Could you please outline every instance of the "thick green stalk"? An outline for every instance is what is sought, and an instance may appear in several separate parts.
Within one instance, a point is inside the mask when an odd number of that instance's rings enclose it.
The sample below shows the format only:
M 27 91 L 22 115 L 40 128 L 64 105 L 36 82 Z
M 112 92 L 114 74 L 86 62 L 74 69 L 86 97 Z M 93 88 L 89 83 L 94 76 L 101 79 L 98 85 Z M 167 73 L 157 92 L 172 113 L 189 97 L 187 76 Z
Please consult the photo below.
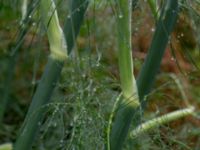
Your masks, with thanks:
M 116 0 L 117 6 L 117 16 L 118 38 L 118 58 L 119 64 L 120 78 L 122 91 L 122 95 L 123 95 L 119 105 L 116 111 L 115 120 L 113 121 L 113 125 L 111 130 L 110 139 L 110 149 L 113 150 L 120 150 L 126 138 L 130 124 L 134 117 L 134 121 L 135 125 L 138 125 L 139 119 L 138 117 L 140 104 L 139 101 L 136 83 L 133 73 L 133 62 L 132 58 L 131 39 L 131 20 L 132 0 Z
M 169 0 L 164 2 L 164 5 L 162 9 L 161 14 L 158 21 L 156 26 L 156 30 L 153 36 L 153 39 L 144 63 L 137 79 L 137 83 L 140 100 L 142 104 L 143 108 L 144 106 L 144 98 L 150 91 L 153 85 L 155 78 L 156 75 L 159 69 L 162 58 L 165 50 L 168 43 L 170 34 L 172 31 L 174 26 L 177 19 L 178 9 L 178 0 Z
M 45 103 L 46 105 L 49 101 L 52 93 L 60 74 L 62 68 L 63 62 L 56 60 L 51 57 L 49 57 L 49 59 L 45 68 L 45 70 L 38 87 L 34 96 L 25 120 L 18 138 L 14 146 L 14 150 L 28 150 L 30 149 L 41 123 L 40 122 L 44 115 L 45 107 Z
M 64 29 L 65 37 L 67 42 L 68 52 L 69 53 L 70 53 L 73 47 L 75 42 L 75 38 L 78 34 L 82 23 L 83 21 L 84 16 L 89 3 L 89 1 L 87 0 L 70 0 L 70 11 L 65 24 Z
M 25 120 L 18 138 L 15 144 L 14 149 L 15 150 L 28 150 L 30 149 L 39 128 L 39 127 L 44 115 L 45 107 L 49 102 L 54 88 L 55 87 L 61 73 L 64 61 L 67 56 L 65 41 L 64 36 L 58 22 L 58 19 L 55 7 L 52 0 L 41 0 L 41 8 L 43 17 L 43 21 L 45 25 L 47 28 L 47 33 L 50 45 L 50 49 L 51 53 L 46 66 L 40 82 L 34 96 Z M 81 25 L 82 21 L 83 20 L 76 20 L 75 24 L 77 24 Z M 74 8 L 78 8 L 79 7 L 75 1 L 73 1 L 74 7 Z M 66 37 L 73 38 L 71 34 L 70 33 L 66 33 Z M 81 26 L 77 27 L 75 32 L 78 33 L 80 27 Z M 73 49 L 74 41 L 71 46 L 69 50 Z M 73 24 L 70 24 L 69 28 L 72 28 Z M 86 11 L 86 9 L 83 10 Z
M 47 34 L 49 42 L 50 48 L 50 54 L 52 58 L 56 60 L 63 61 L 67 58 L 67 50 L 66 41 L 64 37 L 64 34 L 59 24 L 59 22 L 57 14 L 56 7 L 53 0 L 41 0 L 40 4 L 41 10 L 42 19 L 45 27 L 46 27 Z
M 58 80 L 61 73 L 62 68 L 64 61 L 67 57 L 67 51 L 65 42 L 64 35 L 61 28 L 60 27 L 57 14 L 53 0 L 41 0 L 40 4 L 42 17 L 43 22 L 47 30 L 47 32 L 50 48 L 50 55 L 41 80 L 37 89 L 35 93 L 27 114 L 23 125 L 21 129 L 21 132 L 18 137 L 14 147 L 14 150 L 26 150 L 30 149 L 37 132 L 39 128 L 41 119 L 43 118 L 45 109 L 43 108 L 49 101 L 54 88 Z

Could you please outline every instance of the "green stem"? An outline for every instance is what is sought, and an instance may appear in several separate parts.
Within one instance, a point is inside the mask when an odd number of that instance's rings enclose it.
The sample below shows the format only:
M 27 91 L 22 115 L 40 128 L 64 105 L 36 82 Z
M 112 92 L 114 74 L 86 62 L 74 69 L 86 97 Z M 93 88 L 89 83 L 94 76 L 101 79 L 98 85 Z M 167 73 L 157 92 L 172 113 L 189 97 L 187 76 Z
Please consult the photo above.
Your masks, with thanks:
M 112 122 L 114 118 L 115 111 L 117 110 L 117 107 L 119 103 L 120 99 L 122 95 L 121 93 L 117 98 L 114 104 L 110 115 L 109 118 L 107 130 L 107 142 L 106 140 L 107 144 L 106 142 L 107 146 L 107 150 L 110 150 L 110 136 L 112 124 Z
M 147 1 L 149 5 L 153 15 L 156 21 L 158 18 L 159 14 L 157 5 L 157 1 L 155 0 L 149 0 Z
M 51 53 L 46 66 L 40 82 L 33 97 L 32 102 L 29 109 L 19 135 L 16 142 L 14 146 L 14 150 L 27 150 L 31 149 L 32 144 L 39 128 L 44 115 L 45 110 L 45 106 L 49 103 L 52 93 L 61 73 L 61 71 L 63 67 L 64 61 L 67 56 L 67 54 L 64 36 L 62 31 L 59 25 L 58 19 L 55 7 L 52 0 L 41 0 L 41 7 L 43 18 L 43 22 L 45 25 L 47 29 L 47 33 L 49 41 Z M 79 7 L 75 1 L 73 1 L 73 5 L 75 9 Z M 66 33 L 66 37 L 73 38 L 71 34 L 70 33 Z M 77 24 L 81 25 L 81 20 L 75 20 L 79 22 L 80 23 L 74 22 Z M 72 28 L 73 24 L 70 24 L 69 28 Z M 75 29 L 79 31 L 80 26 Z M 73 42 L 70 49 L 70 51 L 73 47 Z M 78 33 L 77 31 L 74 32 Z
M 195 109 L 192 106 L 187 108 L 179 110 L 178 110 L 156 118 L 146 122 L 140 125 L 130 133 L 130 136 L 133 138 L 137 137 L 143 133 L 153 129 L 156 127 L 157 127 L 170 122 L 181 118 L 186 116 L 194 114 Z
M 22 18 L 22 23 L 20 27 L 20 31 L 18 35 L 15 43 L 15 47 L 11 47 L 11 51 L 9 55 L 8 61 L 8 65 L 6 69 L 5 83 L 4 85 L 3 94 L 2 98 L 3 97 L 0 101 L 0 125 L 1 125 L 7 105 L 9 101 L 9 97 L 12 90 L 11 85 L 12 87 L 12 82 L 14 75 L 16 63 L 18 58 L 18 54 L 21 47 L 23 43 L 25 35 L 26 35 L 29 30 L 29 25 L 31 21 L 31 18 L 29 18 L 34 12 L 37 5 L 37 2 L 31 1 L 29 5 L 29 9 L 27 11 L 25 19 Z
M 64 36 L 61 28 L 60 27 L 57 14 L 53 0 L 41 0 L 40 4 L 41 8 L 43 22 L 47 28 L 47 33 L 49 41 L 50 46 L 50 50 L 51 52 L 43 75 L 39 85 L 33 98 L 32 102 L 30 106 L 25 120 L 22 129 L 21 127 L 21 132 L 15 144 L 14 149 L 17 150 L 21 150 L 30 149 L 38 129 L 39 129 L 41 119 L 43 118 L 45 109 L 43 108 L 49 101 L 52 94 L 54 88 L 59 78 L 63 64 L 67 54 L 66 46 Z
M 76 36 L 78 35 L 81 25 L 83 21 L 86 10 L 88 6 L 89 2 L 88 0 L 70 0 L 70 11 L 65 24 L 64 29 L 65 36 L 67 44 L 68 49 L 68 53 L 70 53 L 71 52 L 73 47 L 75 43 Z
M 62 68 L 63 62 L 60 62 L 50 57 L 45 68 L 45 70 L 38 87 L 33 98 L 24 122 L 20 133 L 14 146 L 14 150 L 28 150 L 30 149 L 37 132 L 39 128 L 41 123 L 40 122 L 44 115 L 45 107 L 44 107 L 49 101 L 56 83 L 59 78 L 60 73 Z
M 133 73 L 133 62 L 132 58 L 131 39 L 131 26 L 132 0 L 116 0 L 117 6 L 117 16 L 118 38 L 118 49 L 119 47 L 118 53 L 120 77 L 121 86 L 122 90 L 122 95 L 123 95 L 120 101 L 120 103 L 116 111 L 115 120 L 114 118 L 113 124 L 110 135 L 110 149 L 113 150 L 120 150 L 127 136 L 129 127 L 133 118 L 134 118 L 135 125 L 138 125 L 140 119 L 139 118 L 139 109 L 140 105 L 138 95 L 136 83 Z
M 65 42 L 64 34 L 59 24 L 59 22 L 57 14 L 56 7 L 53 1 L 54 0 L 41 0 L 41 12 L 44 25 L 46 27 L 47 33 L 48 38 L 50 47 L 50 54 L 53 59 L 63 61 L 67 58 L 67 47 Z
M 167 0 L 169 1 L 165 1 L 164 6 L 162 9 L 161 14 L 158 21 L 156 26 L 156 30 L 154 34 L 153 39 L 144 63 L 137 79 L 138 90 L 141 103 L 142 103 L 142 107 L 144 107 L 144 98 L 150 91 L 153 85 L 155 78 L 156 75 L 159 69 L 162 58 L 168 42 L 169 40 L 170 33 L 172 32 L 174 26 L 177 19 L 178 9 L 178 0 Z

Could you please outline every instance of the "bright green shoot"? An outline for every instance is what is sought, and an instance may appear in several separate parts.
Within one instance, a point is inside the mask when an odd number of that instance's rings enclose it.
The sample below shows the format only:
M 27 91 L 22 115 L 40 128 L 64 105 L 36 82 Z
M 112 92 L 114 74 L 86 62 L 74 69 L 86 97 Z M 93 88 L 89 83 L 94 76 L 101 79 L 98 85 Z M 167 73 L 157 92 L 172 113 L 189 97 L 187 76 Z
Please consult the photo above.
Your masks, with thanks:
M 191 106 L 190 107 L 183 109 L 172 112 L 164 115 L 160 117 L 155 118 L 144 123 L 143 123 L 140 125 L 130 133 L 130 135 L 132 138 L 136 138 L 137 137 L 143 133 L 144 133 L 153 129 L 156 127 L 157 127 L 170 122 L 184 117 L 190 115 L 194 114 L 195 109 L 193 108 L 195 107 Z
M 133 118 L 134 116 L 135 122 L 137 126 L 139 121 L 138 117 L 140 105 L 139 100 L 136 83 L 133 73 L 133 61 L 132 57 L 131 40 L 131 24 L 132 0 L 116 0 L 117 17 L 118 39 L 118 56 L 119 66 L 120 78 L 122 93 L 122 98 L 120 99 L 118 107 L 116 111 L 115 119 L 114 119 L 111 131 L 110 136 L 110 142 L 106 143 L 108 144 L 107 149 L 116 150 L 117 150 L 121 149 L 124 141 L 125 141 L 128 131 L 130 125 Z
M 118 43 L 119 45 L 118 54 L 119 68 L 122 92 L 122 95 L 123 93 L 125 103 L 131 102 L 130 103 L 130 105 L 134 106 L 132 107 L 137 107 L 140 105 L 138 100 L 137 93 L 137 88 L 135 78 L 133 74 L 133 61 L 132 57 L 131 40 L 131 0 L 119 0 L 117 6 L 118 6 L 117 11 L 118 34 Z
M 131 49 L 131 12 L 132 0 L 116 0 L 118 35 L 119 50 L 118 51 L 120 78 L 121 82 L 122 94 L 123 96 L 117 109 L 111 132 L 110 143 L 110 150 L 118 150 L 122 149 L 123 143 L 127 135 L 130 124 L 133 118 L 134 127 L 138 126 L 141 117 L 140 110 L 140 104 L 138 96 L 139 91 L 140 102 L 144 102 L 144 97 L 149 93 L 160 65 L 164 52 L 168 42 L 170 33 L 171 33 L 177 18 L 178 8 L 178 0 L 173 0 L 165 1 L 163 4 L 162 10 L 156 25 L 156 30 L 149 50 L 143 66 L 139 75 L 137 82 L 138 87 L 136 87 L 135 79 L 133 75 L 133 63 Z M 149 1 L 152 7 L 152 9 L 156 9 L 156 5 L 154 1 Z M 143 109 L 145 104 L 142 104 Z
M 40 121 L 43 119 L 44 113 L 45 112 L 44 107 L 50 100 L 51 95 L 61 73 L 62 68 L 65 58 L 66 60 L 67 55 L 67 51 L 64 36 L 61 28 L 59 24 L 58 18 L 55 6 L 53 0 L 41 0 L 40 3 L 42 18 L 42 20 L 47 30 L 48 40 L 49 38 L 50 52 L 50 56 L 47 63 L 46 67 L 41 80 L 36 91 L 31 104 L 28 111 L 27 115 L 20 133 L 18 138 L 14 147 L 14 150 L 26 150 L 31 148 L 33 142 L 39 128 Z
M 47 31 L 48 38 L 50 46 L 50 57 L 52 57 L 54 59 L 62 61 L 66 59 L 67 57 L 67 48 L 64 36 L 64 34 L 59 24 L 58 17 L 55 4 L 54 4 L 53 0 L 41 0 L 41 9 L 42 19 Z
M 59 24 L 56 8 L 53 0 L 41 0 L 40 5 L 42 17 L 42 21 L 46 29 L 48 37 L 50 48 L 50 56 L 47 63 L 43 74 L 39 84 L 33 97 L 32 102 L 30 106 L 20 133 L 14 146 L 14 150 L 26 150 L 31 149 L 32 144 L 39 128 L 44 115 L 46 106 L 49 102 L 55 86 L 60 76 L 63 66 L 64 62 L 67 57 L 67 48 L 64 36 L 65 37 L 69 38 L 71 42 L 72 41 L 68 47 L 69 51 L 73 48 L 76 36 L 77 36 L 81 26 L 85 12 L 87 8 L 88 0 L 82 0 L 72 1 L 71 11 L 75 11 L 78 8 L 80 8 L 84 2 L 83 9 L 76 13 L 72 17 L 73 22 L 67 23 L 67 27 L 70 29 L 72 29 L 75 23 L 74 32 L 72 32 L 77 34 L 75 35 L 70 32 L 65 32 L 65 36 L 64 35 L 62 30 Z M 68 30 L 66 29 L 66 31 L 70 31 Z M 68 42 L 67 40 L 67 44 L 69 44 Z M 80 19 L 73 19 L 78 18 Z

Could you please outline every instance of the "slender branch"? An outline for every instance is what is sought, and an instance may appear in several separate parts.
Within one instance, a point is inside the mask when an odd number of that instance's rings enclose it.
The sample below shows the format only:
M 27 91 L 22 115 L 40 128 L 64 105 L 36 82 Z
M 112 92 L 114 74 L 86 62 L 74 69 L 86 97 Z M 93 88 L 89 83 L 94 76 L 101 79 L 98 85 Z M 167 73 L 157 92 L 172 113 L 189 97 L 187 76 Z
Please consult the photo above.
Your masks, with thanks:
M 133 138 L 137 137 L 143 133 L 153 129 L 156 127 L 157 127 L 170 122 L 187 116 L 190 115 L 194 114 L 195 108 L 192 106 L 187 108 L 179 110 L 178 110 L 156 118 L 146 122 L 140 125 L 130 133 L 130 136 Z

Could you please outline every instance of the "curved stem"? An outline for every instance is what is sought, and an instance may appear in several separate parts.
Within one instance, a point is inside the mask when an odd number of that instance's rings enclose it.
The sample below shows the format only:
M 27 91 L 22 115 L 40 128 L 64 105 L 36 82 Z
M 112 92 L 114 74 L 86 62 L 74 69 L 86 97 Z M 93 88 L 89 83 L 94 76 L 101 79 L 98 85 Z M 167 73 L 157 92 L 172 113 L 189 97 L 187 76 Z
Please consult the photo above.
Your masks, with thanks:
M 186 116 L 194 114 L 195 109 L 194 108 L 192 105 L 191 107 L 190 107 L 183 109 L 172 112 L 164 115 L 160 117 L 155 118 L 144 123 L 143 123 L 140 125 L 130 133 L 130 136 L 133 138 L 137 137 L 141 134 L 148 131 L 153 129 L 158 126 L 161 126 L 162 125 L 170 122 L 181 118 Z

